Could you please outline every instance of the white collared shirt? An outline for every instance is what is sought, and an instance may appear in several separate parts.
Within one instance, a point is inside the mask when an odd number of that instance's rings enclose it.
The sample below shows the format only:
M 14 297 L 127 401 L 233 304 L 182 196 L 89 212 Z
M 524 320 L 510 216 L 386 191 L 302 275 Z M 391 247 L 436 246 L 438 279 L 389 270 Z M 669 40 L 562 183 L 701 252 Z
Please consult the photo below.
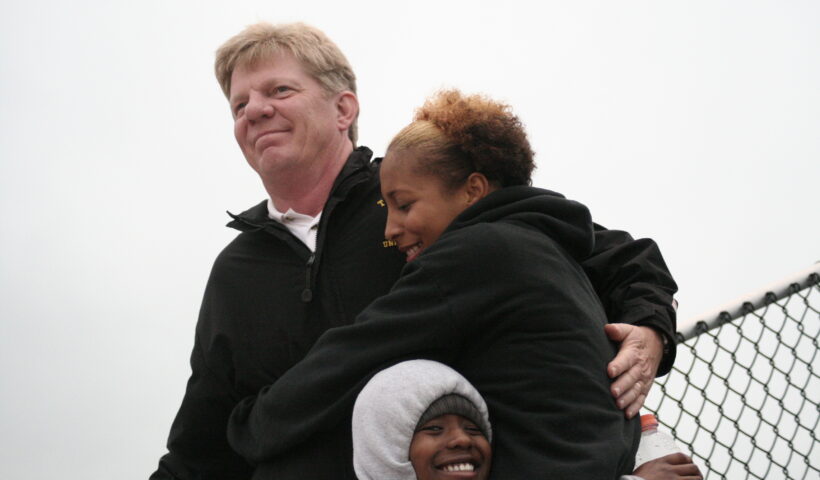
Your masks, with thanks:
M 291 209 L 284 213 L 277 210 L 273 203 L 269 198 L 267 204 L 269 218 L 280 223 L 288 229 L 292 234 L 309 248 L 311 252 L 315 252 L 318 227 L 321 216 L 321 211 L 314 217 L 296 212 Z

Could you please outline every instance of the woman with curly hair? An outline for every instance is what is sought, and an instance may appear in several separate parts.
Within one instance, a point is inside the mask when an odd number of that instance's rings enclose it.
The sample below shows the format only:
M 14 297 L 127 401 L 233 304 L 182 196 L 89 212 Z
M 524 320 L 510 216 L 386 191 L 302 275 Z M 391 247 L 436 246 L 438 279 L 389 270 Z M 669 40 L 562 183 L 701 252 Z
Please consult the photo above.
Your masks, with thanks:
M 321 441 L 324 432 L 350 420 L 355 397 L 373 373 L 408 359 L 429 359 L 449 365 L 469 380 L 485 398 L 493 426 L 493 463 L 490 479 L 613 479 L 632 471 L 640 430 L 638 419 L 626 419 L 610 395 L 606 367 L 616 350 L 603 331 L 607 321 L 602 305 L 579 263 L 592 253 L 594 227 L 587 208 L 556 193 L 529 186 L 535 162 L 523 125 L 506 104 L 452 90 L 434 95 L 417 113 L 414 120 L 393 139 L 381 166 L 381 189 L 389 214 L 384 236 L 406 254 L 408 263 L 390 293 L 371 304 L 352 325 L 328 330 L 304 359 L 261 395 L 241 402 L 232 415 L 228 430 L 231 445 L 251 462 L 286 454 L 289 448 L 306 441 Z M 433 465 L 443 478 L 470 478 L 469 471 L 449 472 L 446 465 Z

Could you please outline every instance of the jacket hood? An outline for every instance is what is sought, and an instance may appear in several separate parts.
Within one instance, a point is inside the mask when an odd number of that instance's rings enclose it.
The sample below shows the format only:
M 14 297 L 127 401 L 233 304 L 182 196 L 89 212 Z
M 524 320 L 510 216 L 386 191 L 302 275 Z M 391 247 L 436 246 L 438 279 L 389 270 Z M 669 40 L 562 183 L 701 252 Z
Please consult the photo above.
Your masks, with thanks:
M 567 199 L 561 194 L 547 190 L 528 186 L 513 186 L 499 189 L 486 196 L 460 214 L 446 231 L 463 228 L 477 223 L 502 221 L 522 224 L 543 232 L 563 247 L 577 260 L 586 259 L 594 249 L 594 226 L 588 209 L 580 203 Z

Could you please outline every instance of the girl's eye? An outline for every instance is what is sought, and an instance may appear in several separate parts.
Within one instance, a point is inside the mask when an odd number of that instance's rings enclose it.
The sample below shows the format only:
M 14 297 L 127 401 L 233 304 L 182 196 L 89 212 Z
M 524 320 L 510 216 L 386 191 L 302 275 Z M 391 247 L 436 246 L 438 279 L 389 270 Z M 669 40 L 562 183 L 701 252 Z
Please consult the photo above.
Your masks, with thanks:
M 442 427 L 441 427 L 437 425 L 427 425 L 422 427 L 419 431 L 423 431 L 428 432 L 437 433 L 442 431 Z
M 401 204 L 396 208 L 400 211 L 405 212 L 409 209 L 412 204 L 412 202 L 408 202 L 408 203 Z

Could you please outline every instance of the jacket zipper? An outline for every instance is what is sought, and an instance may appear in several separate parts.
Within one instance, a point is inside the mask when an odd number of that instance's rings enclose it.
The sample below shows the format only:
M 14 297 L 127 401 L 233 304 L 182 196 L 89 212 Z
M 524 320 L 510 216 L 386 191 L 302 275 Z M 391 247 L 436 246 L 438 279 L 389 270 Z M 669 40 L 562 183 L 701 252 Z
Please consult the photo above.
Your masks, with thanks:
M 328 201 L 322 214 L 322 218 L 317 233 L 316 250 L 312 253 L 308 259 L 306 267 L 306 285 L 301 294 L 301 299 L 304 303 L 308 303 L 312 300 L 313 296 L 311 281 L 312 279 L 312 268 L 316 262 L 316 269 L 320 268 L 317 260 L 323 248 L 326 225 L 335 207 L 339 203 L 349 195 L 351 189 L 368 180 L 368 177 L 363 176 L 361 172 L 370 168 L 369 163 L 357 168 L 345 177 L 339 185 L 330 192 Z M 340 199 L 338 195 L 343 188 L 343 195 Z
M 311 281 L 312 267 L 315 260 L 315 254 L 312 252 L 307 261 L 306 266 L 306 284 L 304 289 L 301 294 L 301 299 L 304 303 L 308 303 L 312 300 L 313 296 L 311 285 Z
M 361 172 L 370 168 L 370 161 L 369 161 L 350 172 L 330 193 L 329 200 L 323 213 L 322 223 L 327 222 L 327 219 L 337 203 L 340 203 L 342 199 L 346 198 L 350 190 L 362 183 L 366 182 L 369 178 L 361 176 Z M 304 288 L 301 293 L 301 299 L 303 303 L 310 303 L 313 297 L 312 284 L 312 269 L 315 263 L 318 269 L 317 256 L 321 251 L 324 240 L 324 229 L 317 233 L 316 251 L 310 254 L 306 264 L 306 283 Z M 249 219 L 227 212 L 234 220 L 245 224 L 253 228 L 254 231 L 264 230 L 265 226 L 257 224 Z M 344 189 L 342 198 L 336 198 L 341 189 Z M 279 224 L 278 228 L 284 231 L 288 230 Z

